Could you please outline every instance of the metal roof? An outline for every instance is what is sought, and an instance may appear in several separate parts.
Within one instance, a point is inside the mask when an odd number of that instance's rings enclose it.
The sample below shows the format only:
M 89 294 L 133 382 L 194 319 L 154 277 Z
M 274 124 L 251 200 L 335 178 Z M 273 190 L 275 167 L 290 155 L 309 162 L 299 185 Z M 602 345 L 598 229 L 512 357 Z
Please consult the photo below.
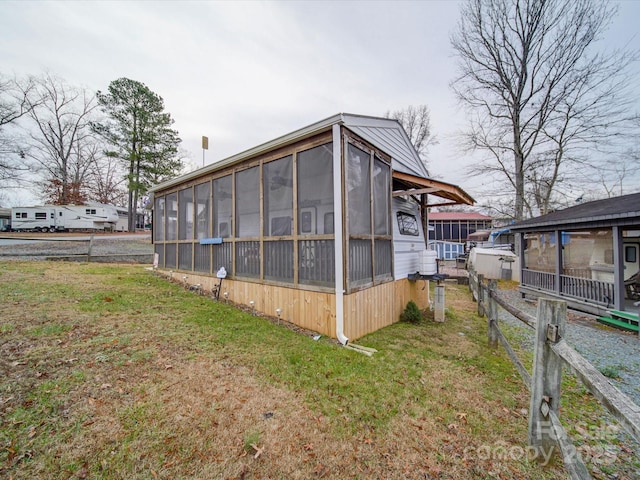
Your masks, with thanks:
M 640 225 L 640 192 L 627 195 L 584 203 L 534 218 L 519 222 L 509 226 L 512 231 L 527 232 L 546 230 L 567 229 L 615 226 Z
M 394 182 L 393 187 L 394 189 L 393 196 L 397 196 L 427 194 L 438 197 L 447 201 L 440 203 L 430 203 L 427 205 L 431 207 L 438 206 L 445 206 L 461 204 L 473 205 L 475 201 L 472 197 L 458 186 L 448 183 L 398 171 L 394 171 L 392 174 Z
M 344 113 L 340 113 L 282 136 L 211 164 L 186 174 L 167 181 L 151 188 L 150 192 L 160 191 L 249 159 L 258 155 L 331 129 L 334 124 L 341 124 L 365 140 L 392 157 L 392 169 L 422 177 L 428 177 L 428 172 L 403 128 L 397 120 L 385 118 Z
M 348 114 L 342 114 L 344 125 L 358 135 L 388 154 L 392 156 L 392 168 L 397 171 L 429 178 L 429 173 L 416 151 L 404 129 L 397 120 L 385 118 Z

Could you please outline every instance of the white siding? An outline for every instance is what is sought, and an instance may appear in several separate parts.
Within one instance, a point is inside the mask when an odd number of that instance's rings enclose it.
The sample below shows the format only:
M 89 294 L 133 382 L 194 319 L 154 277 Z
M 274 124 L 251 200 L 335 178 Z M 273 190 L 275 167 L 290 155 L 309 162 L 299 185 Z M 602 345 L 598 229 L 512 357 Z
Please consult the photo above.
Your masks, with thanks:
M 420 218 L 419 206 L 413 200 L 405 200 L 400 197 L 394 197 L 392 205 L 393 241 L 394 245 L 394 279 L 397 280 L 405 278 L 410 274 L 415 273 L 419 270 L 419 264 L 420 252 L 426 250 L 422 225 Z M 398 224 L 397 217 L 397 212 L 403 212 L 415 216 L 418 224 L 418 236 L 406 235 L 401 235 Z

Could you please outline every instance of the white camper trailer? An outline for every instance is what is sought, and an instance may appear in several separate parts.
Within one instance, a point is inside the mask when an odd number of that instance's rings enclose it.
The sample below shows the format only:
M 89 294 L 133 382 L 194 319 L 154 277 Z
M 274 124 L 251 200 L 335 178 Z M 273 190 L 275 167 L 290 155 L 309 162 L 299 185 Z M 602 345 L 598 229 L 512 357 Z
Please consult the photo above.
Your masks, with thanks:
M 89 206 L 61 205 L 54 206 L 16 207 L 12 208 L 11 220 L 12 230 L 17 231 L 29 231 L 50 232 L 80 230 L 112 230 L 118 220 L 118 214 L 114 206 Z
M 408 278 L 408 275 L 417 273 L 432 274 L 436 272 L 423 272 L 423 258 L 430 253 L 435 254 L 435 251 L 428 251 L 426 247 L 420 212 L 418 204 L 414 201 L 400 197 L 394 197 L 392 202 L 393 218 L 394 274 L 395 279 Z M 433 261 L 435 266 L 435 258 Z
M 58 230 L 58 226 L 60 222 L 55 207 L 41 206 L 37 207 L 16 207 L 12 208 L 11 217 L 11 222 L 12 230 L 20 232 L 23 231 L 47 231 L 54 232 Z

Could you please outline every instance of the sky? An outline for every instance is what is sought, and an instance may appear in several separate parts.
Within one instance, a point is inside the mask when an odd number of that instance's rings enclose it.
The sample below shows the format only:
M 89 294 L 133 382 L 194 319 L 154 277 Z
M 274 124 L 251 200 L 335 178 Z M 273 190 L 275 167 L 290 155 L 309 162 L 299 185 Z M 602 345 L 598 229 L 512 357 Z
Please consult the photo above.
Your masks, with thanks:
M 125 1 L 1 1 L 0 6 L 0 73 L 4 75 L 37 75 L 47 72 L 77 86 L 106 92 L 110 81 L 125 77 L 142 82 L 163 98 L 194 169 L 203 165 L 202 135 L 209 137 L 209 147 L 203 158 L 207 165 L 341 112 L 377 116 L 413 105 L 427 105 L 431 112 L 431 127 L 439 142 L 428 151 L 429 168 L 432 175 L 462 187 L 473 196 L 480 186 L 479 181 L 466 175 L 466 167 L 475 160 L 459 150 L 455 134 L 466 125 L 464 111 L 458 107 L 449 85 L 457 70 L 449 39 L 459 19 L 459 2 L 438 0 L 406 1 Z M 640 0 L 618 1 L 620 12 L 603 41 L 607 47 L 640 47 Z

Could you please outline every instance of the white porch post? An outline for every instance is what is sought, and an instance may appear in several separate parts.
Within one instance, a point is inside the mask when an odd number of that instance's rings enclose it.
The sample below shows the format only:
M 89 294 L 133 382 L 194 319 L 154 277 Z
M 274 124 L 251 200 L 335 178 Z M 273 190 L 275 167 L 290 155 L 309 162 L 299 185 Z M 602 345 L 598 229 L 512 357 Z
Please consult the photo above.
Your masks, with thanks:
M 336 335 L 341 344 L 346 345 L 348 340 L 344 333 L 344 283 L 343 238 L 342 179 L 342 153 L 341 128 L 339 124 L 334 124 L 332 128 L 333 140 L 333 175 L 334 197 L 334 231 L 335 265 L 335 295 Z

